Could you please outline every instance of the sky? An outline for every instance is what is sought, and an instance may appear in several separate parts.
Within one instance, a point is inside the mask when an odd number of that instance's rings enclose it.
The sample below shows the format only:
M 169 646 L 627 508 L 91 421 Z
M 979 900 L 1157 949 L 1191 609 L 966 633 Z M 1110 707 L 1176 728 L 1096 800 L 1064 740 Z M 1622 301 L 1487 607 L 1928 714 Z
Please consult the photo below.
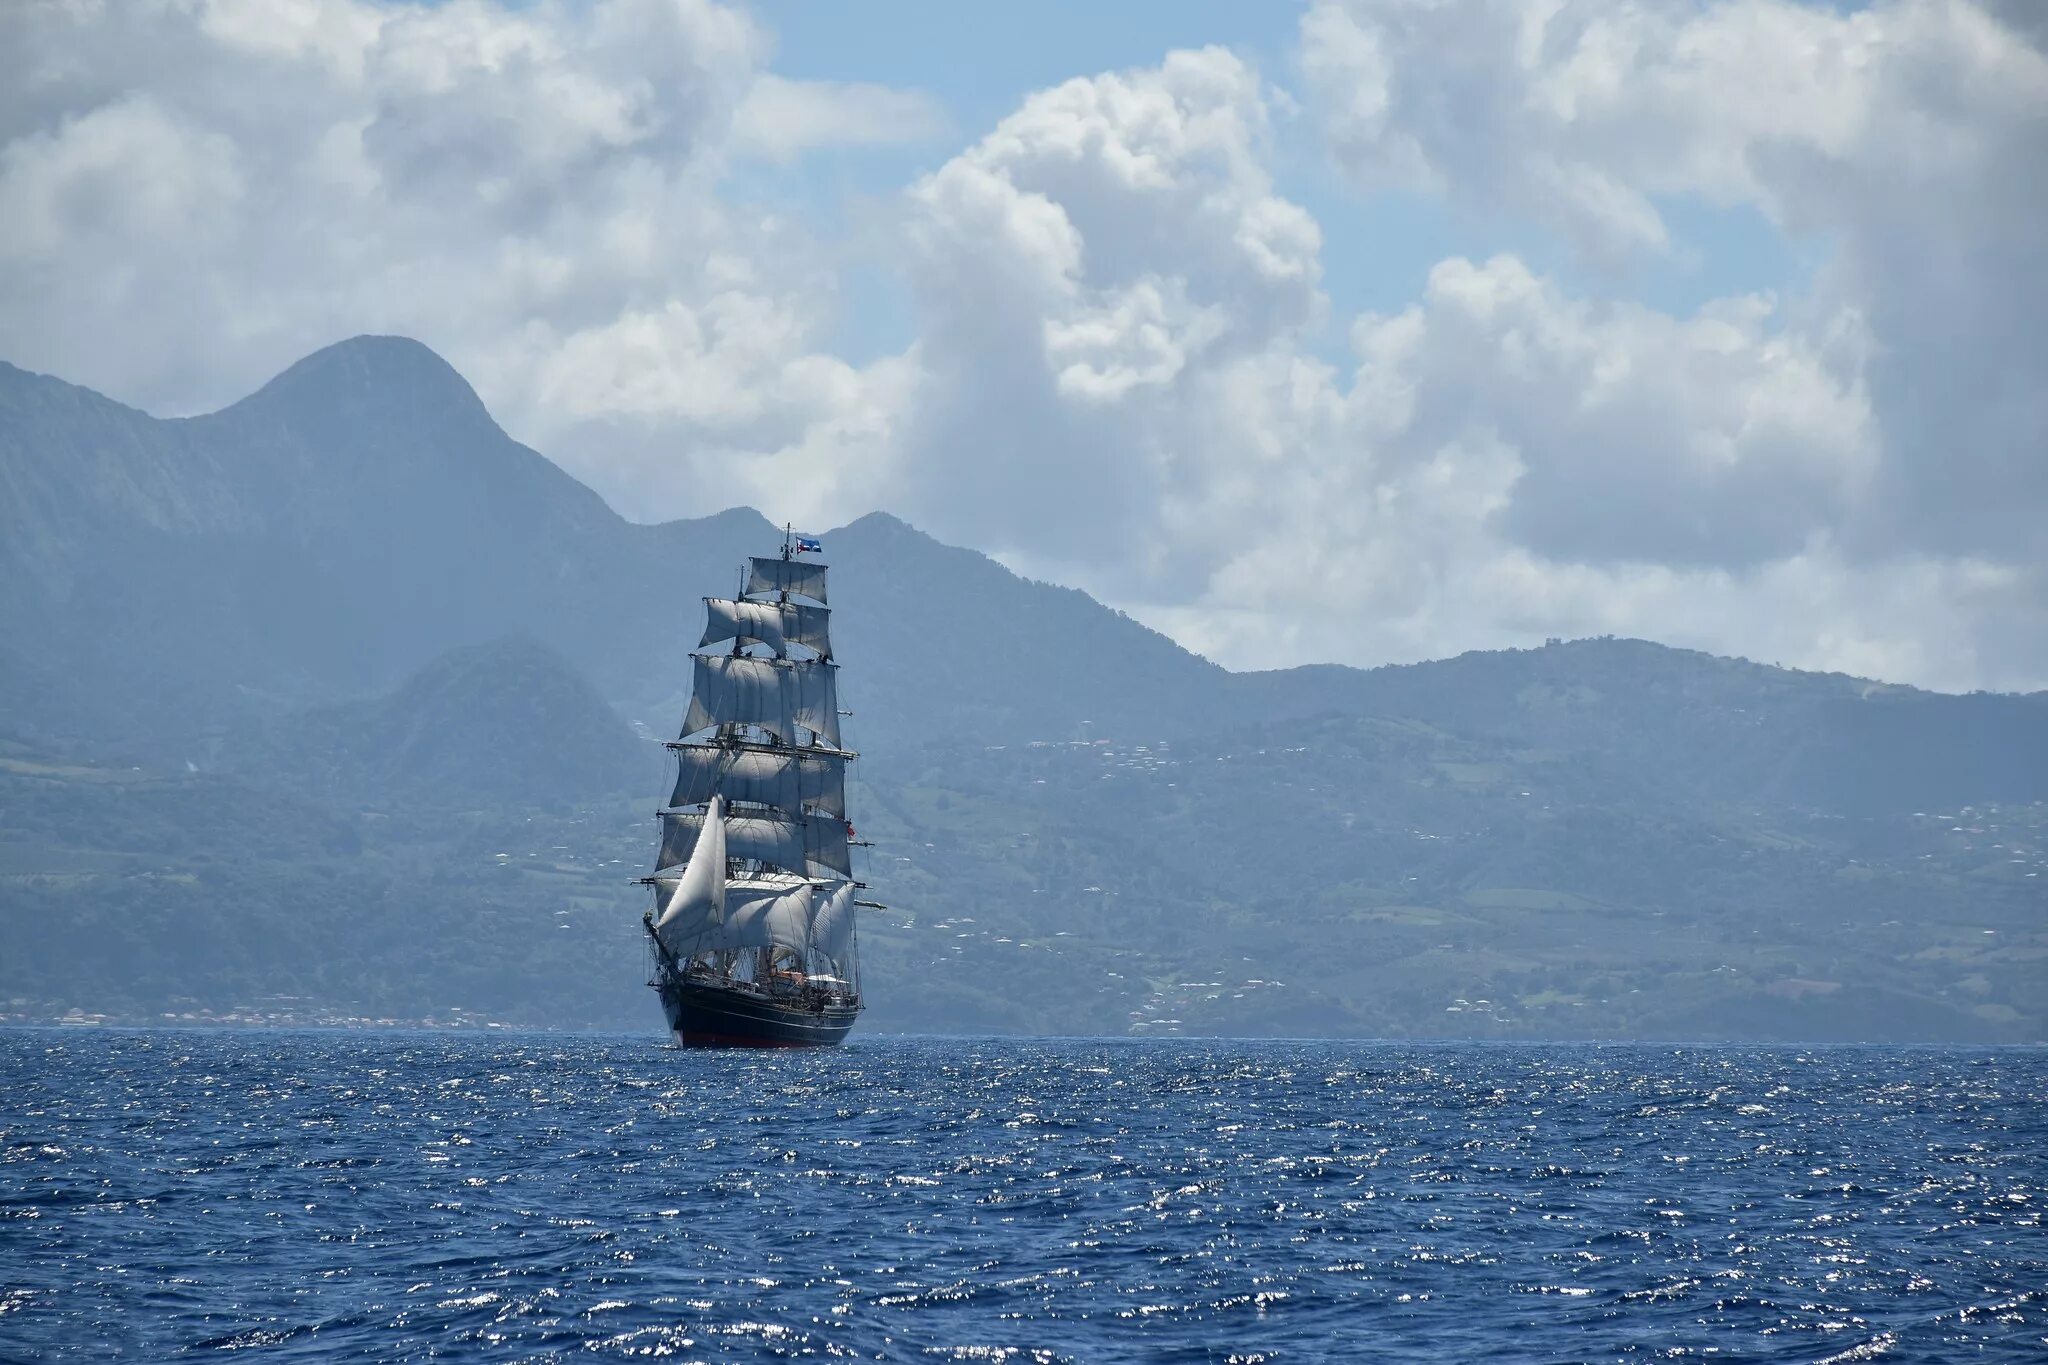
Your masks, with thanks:
M 819 531 L 879 508 L 1036 577 L 1079 587 L 1232 668 L 1399 662 L 1604 633 L 1950 690 L 2048 688 L 2048 7 L 2025 0 L 1460 0 L 984 5 L 681 0 L 18 0 L 0 9 L 0 356 L 166 416 L 218 408 L 319 346 L 362 332 L 414 335 L 454 363 L 506 427 L 642 522 L 743 505 Z

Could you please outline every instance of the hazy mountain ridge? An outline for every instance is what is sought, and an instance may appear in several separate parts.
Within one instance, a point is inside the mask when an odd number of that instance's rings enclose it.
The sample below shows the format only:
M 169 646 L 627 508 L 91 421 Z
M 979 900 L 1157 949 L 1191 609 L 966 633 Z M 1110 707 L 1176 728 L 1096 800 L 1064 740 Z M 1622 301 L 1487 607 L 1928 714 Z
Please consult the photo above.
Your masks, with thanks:
M 641 717 L 683 696 L 701 595 L 731 591 L 734 567 L 776 545 L 779 533 L 750 509 L 656 527 L 625 522 L 582 485 L 496 427 L 462 378 L 418 342 L 361 337 L 311 355 L 247 399 L 208 416 L 162 422 L 48 377 L 8 372 L 0 462 L 11 496 L 0 525 L 34 588 L 5 598 L 3 626 L 23 653 L 84 680 L 106 723 L 144 746 L 191 717 L 211 726 L 307 704 L 380 694 L 448 648 L 523 632 L 574 658 L 614 703 Z M 1018 580 L 981 555 L 944 547 L 879 513 L 834 533 L 845 592 L 882 603 L 842 639 L 841 655 L 903 684 L 870 690 L 878 729 L 916 735 L 931 730 L 934 683 L 948 687 L 960 710 L 935 724 L 963 738 L 995 728 L 1018 740 L 1051 722 L 1045 693 L 1065 692 L 1087 713 L 1134 719 L 1165 706 L 1207 715 L 1223 671 L 1072 590 Z M 1130 698 L 1067 657 L 1074 641 L 1155 678 L 1146 699 Z M 125 683 L 136 659 L 148 659 L 152 692 L 167 688 L 180 698 L 156 726 L 125 724 L 138 698 Z M 998 667 L 1019 684 L 1000 694 L 988 685 Z M 868 546 L 879 578 L 863 582 Z M 181 731 L 162 756 L 180 753 Z
M 1558 643 L 1540 649 L 1473 652 L 1443 660 L 1362 671 L 1323 667 L 1249 678 L 1291 698 L 1304 713 L 1373 714 L 1419 718 L 1453 731 L 1545 750 L 1597 754 L 1720 800 L 1759 800 L 1861 814 L 1893 813 L 1976 800 L 2048 800 L 2048 694 L 1950 696 L 1838 674 L 1793 670 L 1628 639 L 1601 638 Z
M 1465 1035 L 2038 1038 L 2048 1031 L 2040 858 L 2048 814 L 2048 695 L 1954 697 L 1620 640 L 1583 641 L 1364 671 L 1327 666 L 1232 675 L 1076 591 L 1026 581 L 878 512 L 826 534 L 851 741 L 865 750 L 855 816 L 878 845 L 872 880 L 898 910 L 863 927 L 877 1027 Z M 415 1017 L 453 1005 L 535 1023 L 639 1021 L 637 913 L 660 771 L 655 740 L 674 733 L 705 594 L 730 592 L 735 567 L 777 534 L 749 509 L 660 526 L 635 526 L 496 426 L 457 374 L 416 342 L 368 337 L 320 352 L 221 414 L 162 422 L 58 381 L 0 370 L 0 524 L 9 574 L 0 657 L 0 919 L 9 949 L 0 992 L 32 1012 L 111 1000 L 142 1016 L 284 993 L 327 1012 Z
M 652 791 L 664 768 L 658 748 L 637 737 L 566 658 L 529 637 L 515 636 L 454 650 L 423 667 L 385 697 L 322 707 L 254 725 L 229 740 L 219 761 L 226 770 L 249 781 L 280 782 L 339 801 L 376 806 L 431 804 L 472 808 L 572 807 L 634 790 Z

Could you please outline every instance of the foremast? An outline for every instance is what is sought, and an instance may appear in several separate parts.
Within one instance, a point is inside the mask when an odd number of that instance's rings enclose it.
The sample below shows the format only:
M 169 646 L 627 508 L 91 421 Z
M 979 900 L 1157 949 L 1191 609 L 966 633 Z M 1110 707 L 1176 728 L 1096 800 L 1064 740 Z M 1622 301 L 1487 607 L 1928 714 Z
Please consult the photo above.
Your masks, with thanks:
M 816 540 L 786 532 L 780 556 L 751 558 L 734 598 L 705 597 L 706 625 L 692 657 L 692 695 L 678 739 L 666 745 L 677 759 L 675 783 L 658 819 L 661 835 L 647 924 L 657 956 L 667 972 L 762 986 L 796 987 L 811 995 L 858 1003 L 859 979 L 851 848 L 856 846 L 846 806 L 846 769 L 858 756 L 842 742 L 824 564 L 803 557 L 822 548 Z

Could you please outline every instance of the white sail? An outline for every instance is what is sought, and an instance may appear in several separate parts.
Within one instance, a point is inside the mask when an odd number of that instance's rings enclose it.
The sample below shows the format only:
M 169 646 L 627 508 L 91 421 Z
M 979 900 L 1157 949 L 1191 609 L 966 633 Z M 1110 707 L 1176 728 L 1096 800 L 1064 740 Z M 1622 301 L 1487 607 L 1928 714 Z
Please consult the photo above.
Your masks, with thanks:
M 808 728 L 835 747 L 841 744 L 836 689 L 837 666 L 828 662 L 793 662 L 786 666 L 794 682 L 791 709 L 793 721 Z
M 786 654 L 788 644 L 799 644 L 816 651 L 820 656 L 830 656 L 829 609 L 803 602 L 766 602 L 706 597 L 707 624 L 697 646 L 701 648 L 730 640 L 759 643 L 770 647 L 778 657 Z
M 708 825 L 717 825 L 726 856 L 759 860 L 801 875 L 807 868 L 805 827 L 795 821 L 764 815 L 726 813 L 715 821 L 698 812 L 665 812 L 661 814 L 662 837 L 658 866 L 663 871 L 689 863 Z
M 793 601 L 780 604 L 781 614 L 781 628 L 787 641 L 814 649 L 822 657 L 829 657 L 832 653 L 829 637 L 829 608 Z
M 698 840 L 655 925 L 656 935 L 671 953 L 681 955 L 690 951 L 689 942 L 722 922 L 726 899 L 726 855 L 722 802 L 714 797 L 706 814 L 711 834 Z
M 784 622 L 784 605 L 708 597 L 705 601 L 708 620 L 697 646 L 702 647 L 734 639 L 768 645 L 778 657 L 786 653 Z
M 722 793 L 729 800 L 766 805 L 793 815 L 801 805 L 801 784 L 796 757 L 787 751 L 750 750 L 707 745 L 690 745 L 677 748 L 679 773 L 669 804 L 676 807 L 695 805 Z
M 683 723 L 684 736 L 722 724 L 756 724 L 786 743 L 794 743 L 794 726 L 803 725 L 836 747 L 840 742 L 836 693 L 836 665 L 823 661 L 796 661 L 725 655 L 695 655 L 692 699 Z
M 735 949 L 785 947 L 801 954 L 806 950 L 810 934 L 812 892 L 808 885 L 799 884 L 785 888 L 748 886 L 732 887 L 723 921 L 699 946 L 706 949 Z
M 806 815 L 803 823 L 806 860 L 812 875 L 850 877 L 851 871 L 846 823 L 843 817 L 831 815 Z
M 742 657 L 693 655 L 694 672 L 692 697 L 683 725 L 683 734 L 688 735 L 721 724 L 749 724 L 758 726 L 786 742 L 793 742 L 795 721 L 791 710 L 794 693 L 787 667 L 778 661 Z
M 746 595 L 792 593 L 808 597 L 822 604 L 826 602 L 826 565 L 801 560 L 764 557 L 752 557 Z
M 845 816 L 845 760 L 837 754 L 817 751 L 749 749 L 706 744 L 676 746 L 680 770 L 669 804 L 675 808 L 703 803 L 719 793 L 728 800 L 766 805 L 793 816 L 805 805 L 830 814 Z
M 804 753 L 797 759 L 800 796 L 803 803 L 817 810 L 844 819 L 847 811 L 845 793 L 846 760 L 836 755 Z
M 811 928 L 812 948 L 831 963 L 835 975 L 847 978 L 854 923 L 853 882 L 848 881 L 839 883 L 828 892 L 819 887 Z

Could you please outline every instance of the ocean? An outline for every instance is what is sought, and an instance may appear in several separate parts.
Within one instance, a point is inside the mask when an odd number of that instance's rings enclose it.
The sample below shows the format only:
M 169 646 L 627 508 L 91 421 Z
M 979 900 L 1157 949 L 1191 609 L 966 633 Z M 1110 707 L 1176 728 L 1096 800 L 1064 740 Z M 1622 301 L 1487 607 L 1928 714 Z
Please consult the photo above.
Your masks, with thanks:
M 2038 1361 L 2048 1358 L 2048 1051 L 2020 1050 L 955 1039 L 862 1036 L 830 1053 L 683 1053 L 646 1036 L 428 1032 L 0 1030 L 0 1358 L 12 1360 L 497 1361 L 846 1359 L 937 1361 Z

